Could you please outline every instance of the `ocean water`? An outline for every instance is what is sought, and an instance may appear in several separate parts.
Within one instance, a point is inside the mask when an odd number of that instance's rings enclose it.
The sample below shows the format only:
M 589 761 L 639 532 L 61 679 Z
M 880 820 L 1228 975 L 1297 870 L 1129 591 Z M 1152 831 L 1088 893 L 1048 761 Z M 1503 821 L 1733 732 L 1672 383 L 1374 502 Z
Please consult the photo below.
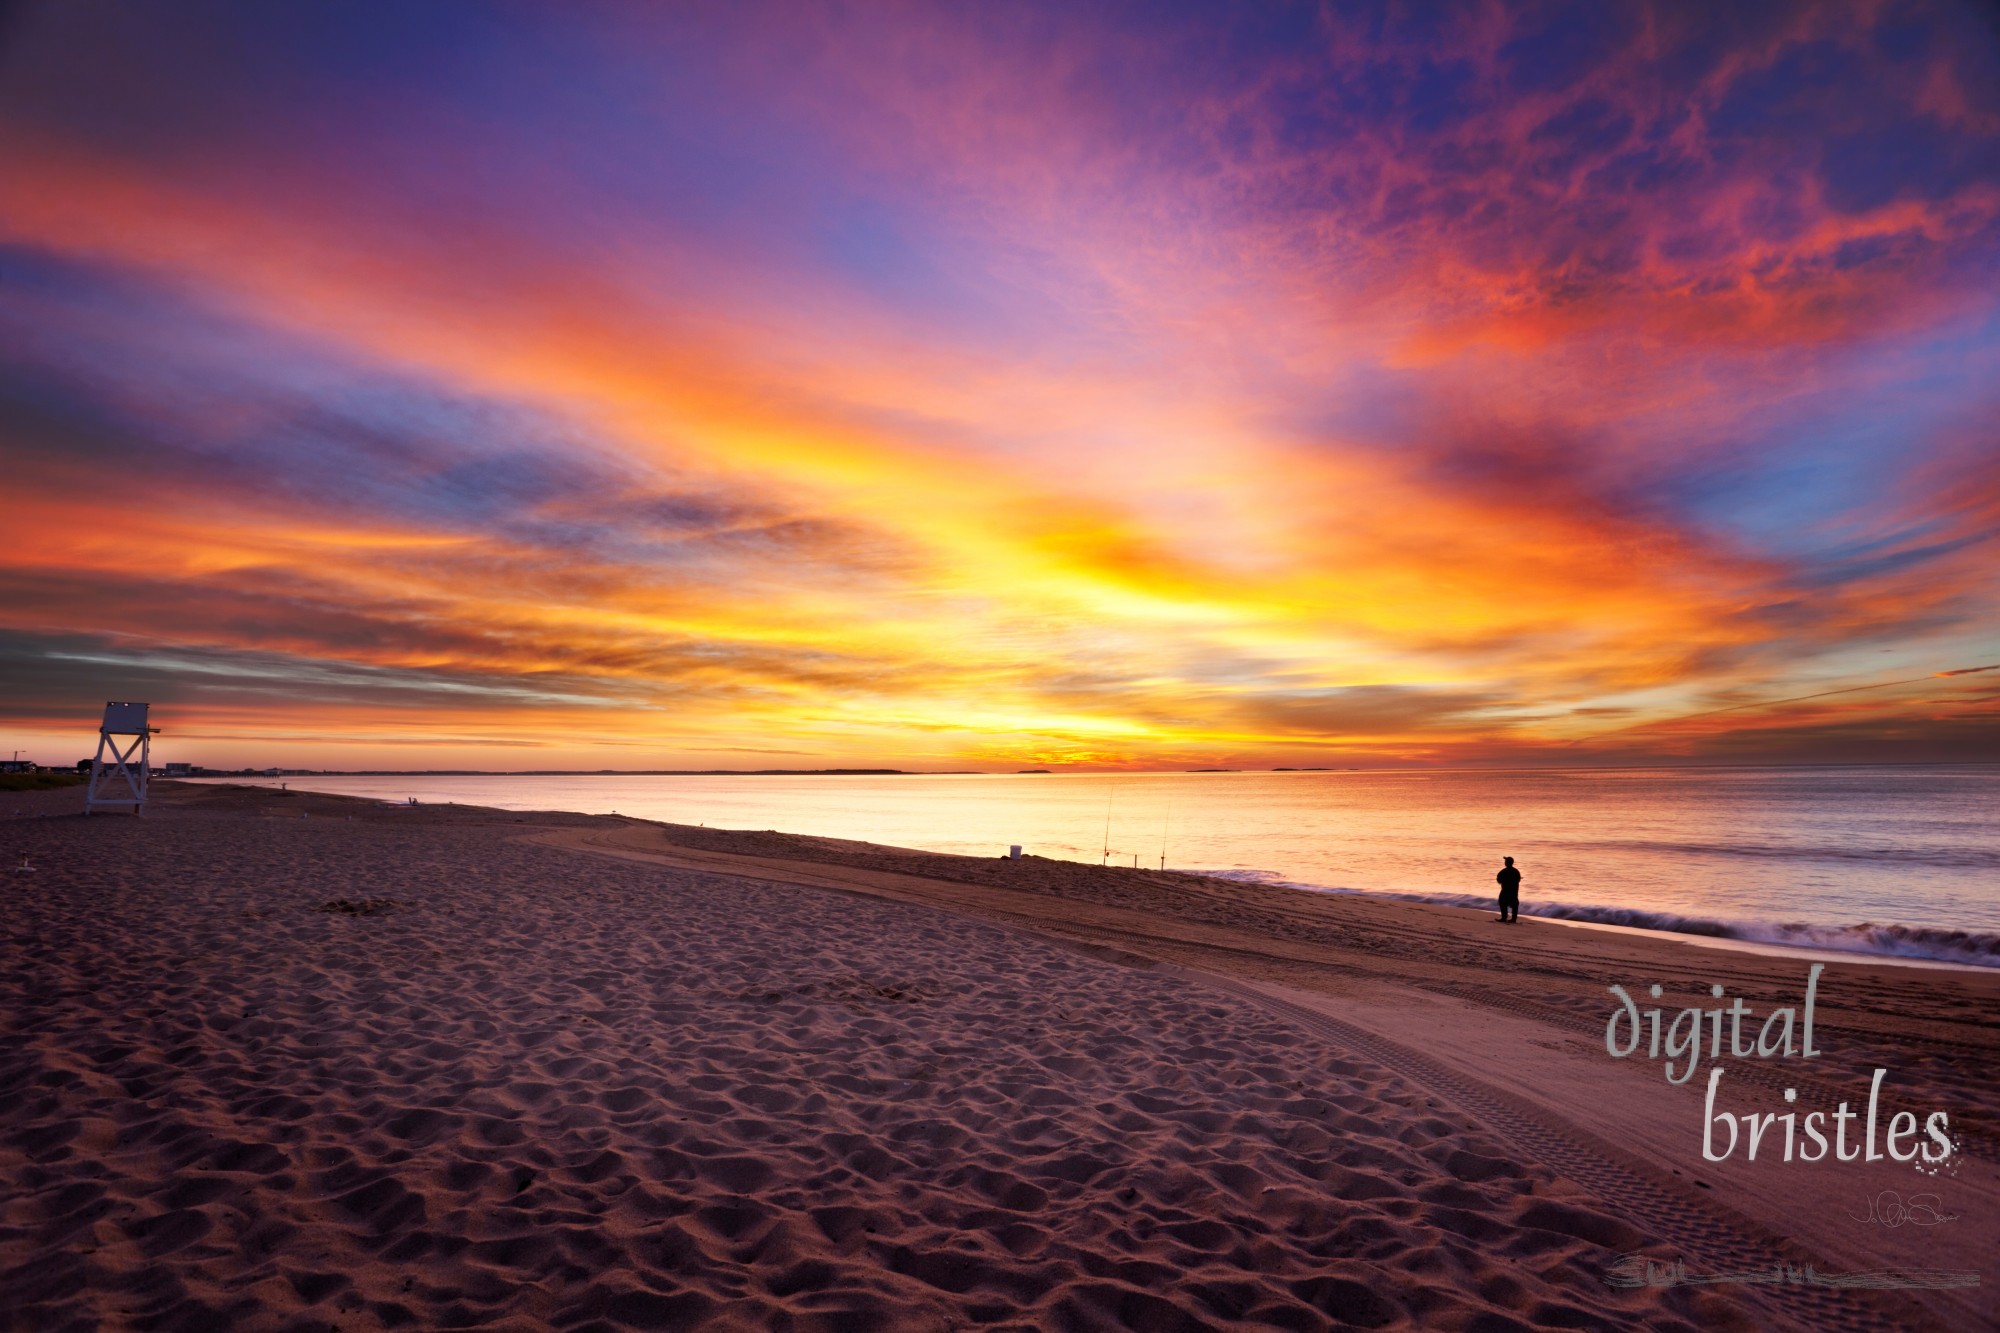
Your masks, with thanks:
M 1199 871 L 1319 891 L 1358 891 L 1453 903 L 1489 903 L 1503 854 L 1523 869 L 1523 913 L 1750 941 L 2000 966 L 2000 765 L 1973 766 L 1275 773 L 866 776 L 471 776 L 286 778 L 290 786 L 373 797 L 630 815 L 662 821 L 821 835 L 973 855 L 999 855 L 1016 842 L 1032 855 Z

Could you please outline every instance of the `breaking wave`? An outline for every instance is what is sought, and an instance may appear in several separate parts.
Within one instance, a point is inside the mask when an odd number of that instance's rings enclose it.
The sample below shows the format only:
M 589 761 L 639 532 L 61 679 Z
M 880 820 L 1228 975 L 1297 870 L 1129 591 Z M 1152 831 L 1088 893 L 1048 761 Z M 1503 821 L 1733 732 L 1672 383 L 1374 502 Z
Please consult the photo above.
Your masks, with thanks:
M 1523 900 L 1521 914 L 1681 934 L 1864 955 L 1896 957 L 2000 968 L 2000 934 L 1897 924 L 1822 925 L 1813 923 L 1727 920 L 1632 908 Z M 1287 881 L 1271 872 L 1251 870 L 1200 871 L 1212 877 L 1325 893 L 1339 893 L 1445 905 L 1492 909 L 1494 896 L 1458 893 L 1367 890 Z

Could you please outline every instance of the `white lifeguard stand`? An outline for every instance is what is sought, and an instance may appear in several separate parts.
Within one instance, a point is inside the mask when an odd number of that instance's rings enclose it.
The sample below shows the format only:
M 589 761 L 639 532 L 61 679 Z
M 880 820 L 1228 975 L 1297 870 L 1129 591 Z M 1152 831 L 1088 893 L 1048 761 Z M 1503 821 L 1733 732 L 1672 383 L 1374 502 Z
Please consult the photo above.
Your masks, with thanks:
M 148 702 L 106 702 L 99 743 L 92 765 L 85 812 L 88 816 L 102 808 L 128 808 L 136 815 L 143 815 L 149 778 L 150 736 L 159 730 L 148 725 Z M 131 738 L 122 747 L 119 738 Z

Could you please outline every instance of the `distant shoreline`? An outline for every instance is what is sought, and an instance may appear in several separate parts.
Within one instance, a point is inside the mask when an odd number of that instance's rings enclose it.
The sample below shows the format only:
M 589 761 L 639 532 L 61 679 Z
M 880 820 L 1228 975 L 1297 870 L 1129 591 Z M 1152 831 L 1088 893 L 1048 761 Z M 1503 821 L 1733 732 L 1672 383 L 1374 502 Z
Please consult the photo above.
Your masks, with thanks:
M 284 769 L 274 772 L 268 769 L 212 770 L 190 776 L 189 780 L 285 777 L 440 777 L 482 776 L 509 777 L 636 776 L 986 776 L 995 774 L 979 770 L 927 771 L 867 768 L 828 768 L 803 770 L 777 769 L 745 770 L 706 769 L 700 770 L 310 770 Z
M 1254 776 L 1282 773 L 1336 773 L 1344 775 L 1384 776 L 1471 773 L 1754 771 L 1765 770 L 1995 768 L 2000 764 L 1990 760 L 1931 760 L 1906 762 L 1870 761 L 1800 763 L 1545 765 L 1365 768 L 1349 767 L 1307 767 L 1180 769 L 907 770 L 882 768 L 638 770 L 321 770 L 286 768 L 207 769 L 197 774 L 173 776 L 192 780 L 283 777 L 399 777 L 778 776 L 1056 776 L 1145 777 L 1224 774 Z M 163 765 L 155 765 L 155 776 L 164 778 Z

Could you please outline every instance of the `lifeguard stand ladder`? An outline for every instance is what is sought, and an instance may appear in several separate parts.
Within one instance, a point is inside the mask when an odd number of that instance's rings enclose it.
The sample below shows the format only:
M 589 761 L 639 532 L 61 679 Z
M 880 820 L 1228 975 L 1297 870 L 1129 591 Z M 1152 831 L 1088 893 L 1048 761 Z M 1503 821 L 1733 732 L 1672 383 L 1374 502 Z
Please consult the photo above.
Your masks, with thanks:
M 136 815 L 143 815 L 149 779 L 150 736 L 159 730 L 148 725 L 148 702 L 107 702 L 100 731 L 100 742 L 92 764 L 85 814 L 92 814 L 101 808 L 128 808 Z M 131 738 L 121 749 L 121 737 Z M 123 793 L 118 786 L 122 778 Z

